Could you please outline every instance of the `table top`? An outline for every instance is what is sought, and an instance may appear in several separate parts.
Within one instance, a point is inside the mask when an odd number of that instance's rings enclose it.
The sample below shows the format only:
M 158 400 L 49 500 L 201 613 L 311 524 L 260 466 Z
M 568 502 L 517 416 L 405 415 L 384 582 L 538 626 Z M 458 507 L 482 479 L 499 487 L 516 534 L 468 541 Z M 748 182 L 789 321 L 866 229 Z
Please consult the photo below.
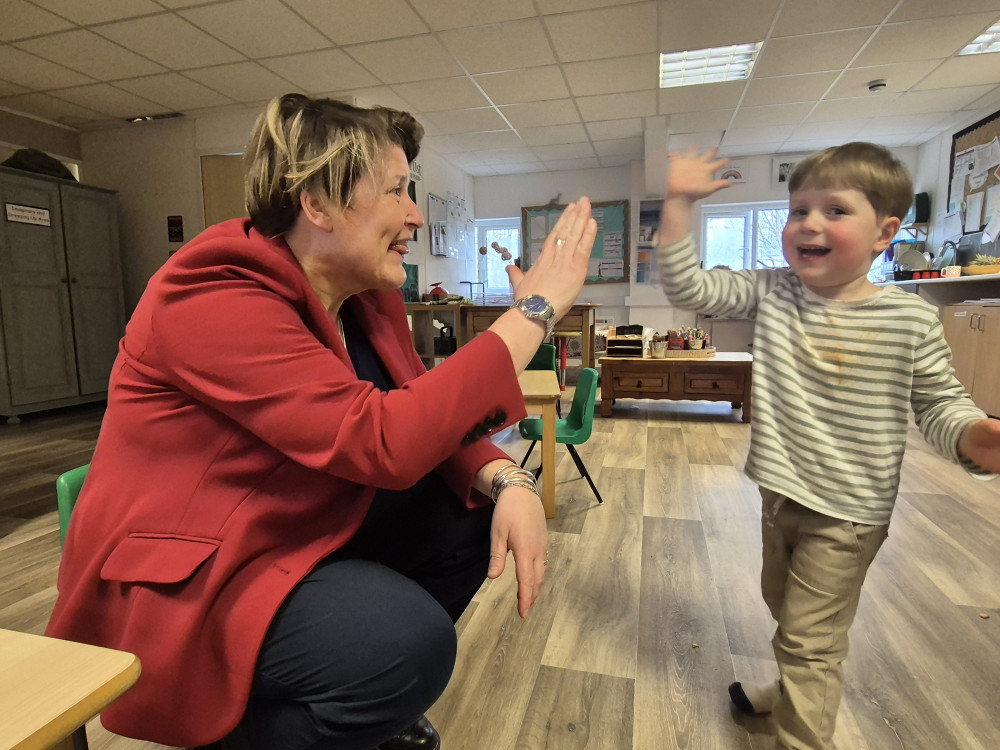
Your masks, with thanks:
M 561 390 L 555 370 L 525 370 L 517 377 L 525 400 L 538 399 L 555 399 L 561 397 Z
M 737 362 L 753 362 L 753 354 L 746 352 L 717 352 L 714 356 L 709 357 L 701 356 L 653 358 L 649 356 L 639 357 L 618 357 L 614 356 L 601 358 L 602 363 L 605 359 L 616 361 L 643 361 L 663 363 L 678 362 L 684 363 L 701 362 L 708 364 L 719 362 L 724 362 L 728 363 Z
M 140 668 L 138 658 L 129 653 L 63 640 L 0 629 L 0 747 L 27 750 L 46 748 L 70 734 L 121 695 L 138 679 Z

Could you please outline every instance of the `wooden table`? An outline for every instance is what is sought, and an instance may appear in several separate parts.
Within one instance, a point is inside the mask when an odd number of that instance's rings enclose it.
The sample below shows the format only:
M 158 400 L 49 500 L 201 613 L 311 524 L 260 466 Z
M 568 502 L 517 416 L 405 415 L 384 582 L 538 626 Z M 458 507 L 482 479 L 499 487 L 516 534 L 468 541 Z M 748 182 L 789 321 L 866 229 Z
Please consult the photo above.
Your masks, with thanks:
M 560 388 L 557 375 L 554 370 L 526 370 L 518 376 L 528 413 L 541 413 L 543 430 L 541 450 L 542 460 L 542 501 L 546 518 L 555 518 L 555 437 L 556 403 L 560 396 Z
M 751 388 L 753 355 L 742 352 L 717 352 L 715 356 L 695 358 L 605 357 L 601 358 L 601 412 L 603 417 L 611 417 L 614 400 L 618 397 L 681 400 L 730 401 L 735 409 L 742 406 L 742 422 L 751 422 Z
M 140 675 L 140 663 L 133 654 L 68 641 L 0 629 L 0 747 L 15 750 L 32 750 L 46 748 L 73 748 L 70 735 L 132 686 Z
M 582 335 L 581 346 L 582 367 L 595 367 L 596 359 L 596 311 L 598 304 L 589 303 L 573 305 L 569 312 L 555 325 L 554 332 L 578 332 Z M 509 309 L 509 305 L 467 305 L 462 307 L 462 314 L 466 320 L 463 329 L 468 339 L 459 341 L 460 346 L 468 340 L 487 329 L 501 315 Z

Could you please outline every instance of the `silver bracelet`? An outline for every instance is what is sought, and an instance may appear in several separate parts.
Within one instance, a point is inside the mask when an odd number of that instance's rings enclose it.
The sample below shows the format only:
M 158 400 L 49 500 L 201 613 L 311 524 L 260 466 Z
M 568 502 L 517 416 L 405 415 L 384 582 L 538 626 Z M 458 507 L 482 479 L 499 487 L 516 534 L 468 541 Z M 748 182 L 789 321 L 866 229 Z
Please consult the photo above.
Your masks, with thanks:
M 491 495 L 495 504 L 501 492 L 508 487 L 515 486 L 523 487 L 539 494 L 534 474 L 514 464 L 509 464 L 498 470 L 494 476 L 492 483 Z
M 498 501 L 499 495 L 502 491 L 510 487 L 521 487 L 530 490 L 540 497 L 537 487 L 535 483 L 520 479 L 514 479 L 512 480 L 505 480 L 498 489 L 493 499 L 495 504 Z

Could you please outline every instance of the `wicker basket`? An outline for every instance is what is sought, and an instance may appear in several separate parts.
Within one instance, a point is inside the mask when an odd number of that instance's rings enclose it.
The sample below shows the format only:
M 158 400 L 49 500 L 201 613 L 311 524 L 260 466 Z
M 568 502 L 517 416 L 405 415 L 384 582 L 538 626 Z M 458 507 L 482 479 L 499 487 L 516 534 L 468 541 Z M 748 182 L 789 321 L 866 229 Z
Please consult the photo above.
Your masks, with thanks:
M 963 266 L 962 269 L 962 275 L 975 275 L 996 274 L 1000 274 L 1000 264 L 994 264 L 992 265 L 985 265 Z
M 665 354 L 665 358 L 679 358 L 684 359 L 705 358 L 714 357 L 717 349 L 713 348 L 674 350 L 666 350 Z

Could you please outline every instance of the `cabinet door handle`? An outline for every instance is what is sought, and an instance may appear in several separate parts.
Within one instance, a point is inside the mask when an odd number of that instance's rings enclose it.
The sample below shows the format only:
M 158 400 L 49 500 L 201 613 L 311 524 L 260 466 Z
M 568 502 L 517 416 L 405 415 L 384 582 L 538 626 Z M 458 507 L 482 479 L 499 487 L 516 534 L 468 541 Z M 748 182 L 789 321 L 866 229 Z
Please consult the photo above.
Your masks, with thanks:
M 720 387 L 718 383 L 719 382 L 713 381 L 712 383 L 712 387 L 713 389 L 717 389 Z
M 977 330 L 981 332 L 985 332 L 985 324 L 986 316 L 982 314 L 978 314 L 979 320 L 977 324 Z
M 637 388 L 641 388 L 642 387 L 642 383 L 641 379 L 639 380 L 637 380 Z
M 969 326 L 971 330 L 976 330 L 976 319 L 979 315 L 973 312 L 969 317 Z

